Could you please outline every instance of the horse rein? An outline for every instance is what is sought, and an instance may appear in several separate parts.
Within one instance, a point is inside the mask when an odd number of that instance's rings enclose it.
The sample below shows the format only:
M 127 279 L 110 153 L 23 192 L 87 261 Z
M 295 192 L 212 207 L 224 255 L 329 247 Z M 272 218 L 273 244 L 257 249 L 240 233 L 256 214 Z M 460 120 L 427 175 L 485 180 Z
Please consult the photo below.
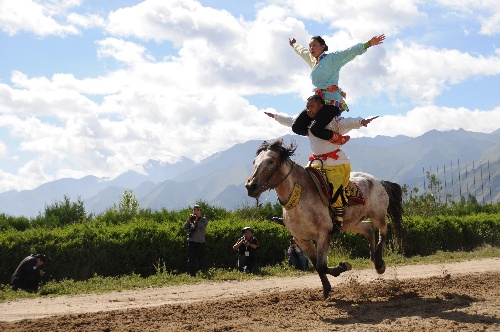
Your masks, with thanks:
M 275 188 L 282 184 L 288 177 L 291 173 L 292 172 L 295 165 L 296 164 L 292 162 L 292 164 L 290 170 L 287 174 L 278 184 L 273 187 L 268 186 L 269 180 L 270 182 L 274 175 L 274 171 L 271 175 L 268 180 L 264 183 L 262 187 L 267 189 L 264 190 L 270 190 Z M 285 162 L 287 162 L 286 160 Z

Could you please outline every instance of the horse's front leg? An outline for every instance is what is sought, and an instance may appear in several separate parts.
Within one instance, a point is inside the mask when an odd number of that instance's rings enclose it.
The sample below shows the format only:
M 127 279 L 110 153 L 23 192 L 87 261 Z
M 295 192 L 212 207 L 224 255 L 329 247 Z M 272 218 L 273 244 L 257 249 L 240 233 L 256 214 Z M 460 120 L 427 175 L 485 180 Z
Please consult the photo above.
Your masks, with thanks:
M 331 286 L 326 274 L 329 274 L 335 277 L 339 276 L 342 273 L 352 269 L 352 267 L 349 263 L 345 262 L 341 262 L 335 267 L 328 267 L 327 259 L 330 248 L 330 235 L 318 239 L 317 244 L 317 258 L 316 269 L 319 275 L 323 285 L 323 294 L 326 299 L 331 291 Z
M 305 241 L 299 240 L 301 239 L 296 239 L 298 244 L 305 252 L 308 256 L 311 262 L 318 274 L 322 283 L 323 289 L 323 294 L 325 299 L 327 298 L 331 289 L 331 285 L 327 277 L 328 269 L 327 264 L 326 255 L 324 251 L 320 253 L 317 249 L 312 240 Z

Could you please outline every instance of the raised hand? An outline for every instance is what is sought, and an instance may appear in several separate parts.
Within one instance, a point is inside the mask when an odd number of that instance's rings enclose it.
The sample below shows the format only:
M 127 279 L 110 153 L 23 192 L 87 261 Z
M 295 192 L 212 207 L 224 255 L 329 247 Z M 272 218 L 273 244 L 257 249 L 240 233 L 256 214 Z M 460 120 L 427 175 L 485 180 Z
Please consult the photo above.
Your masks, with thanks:
M 372 46 L 378 45 L 384 42 L 382 41 L 385 40 L 385 35 L 383 34 L 379 36 L 375 36 L 371 38 L 369 42 L 371 47 Z

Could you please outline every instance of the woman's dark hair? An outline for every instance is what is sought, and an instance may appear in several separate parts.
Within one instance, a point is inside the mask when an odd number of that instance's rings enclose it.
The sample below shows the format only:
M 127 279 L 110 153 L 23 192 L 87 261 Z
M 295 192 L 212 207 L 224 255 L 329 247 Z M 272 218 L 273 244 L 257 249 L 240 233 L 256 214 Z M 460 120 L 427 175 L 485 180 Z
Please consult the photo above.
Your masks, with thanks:
M 310 38 L 312 39 L 310 40 L 315 40 L 321 44 L 319 45 L 323 45 L 325 46 L 324 51 L 328 51 L 328 45 L 326 45 L 326 43 L 324 39 L 320 36 L 314 36 Z

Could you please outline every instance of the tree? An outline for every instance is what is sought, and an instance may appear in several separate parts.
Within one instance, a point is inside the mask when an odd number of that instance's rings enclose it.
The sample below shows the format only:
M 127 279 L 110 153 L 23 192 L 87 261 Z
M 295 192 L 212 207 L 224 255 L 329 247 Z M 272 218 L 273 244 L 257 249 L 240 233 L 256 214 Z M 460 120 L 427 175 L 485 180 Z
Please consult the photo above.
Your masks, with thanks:
M 120 214 L 127 215 L 127 214 L 132 215 L 136 215 L 138 211 L 139 207 L 139 203 L 132 190 L 125 190 L 121 199 L 120 200 L 119 204 L 119 208 L 118 210 Z

